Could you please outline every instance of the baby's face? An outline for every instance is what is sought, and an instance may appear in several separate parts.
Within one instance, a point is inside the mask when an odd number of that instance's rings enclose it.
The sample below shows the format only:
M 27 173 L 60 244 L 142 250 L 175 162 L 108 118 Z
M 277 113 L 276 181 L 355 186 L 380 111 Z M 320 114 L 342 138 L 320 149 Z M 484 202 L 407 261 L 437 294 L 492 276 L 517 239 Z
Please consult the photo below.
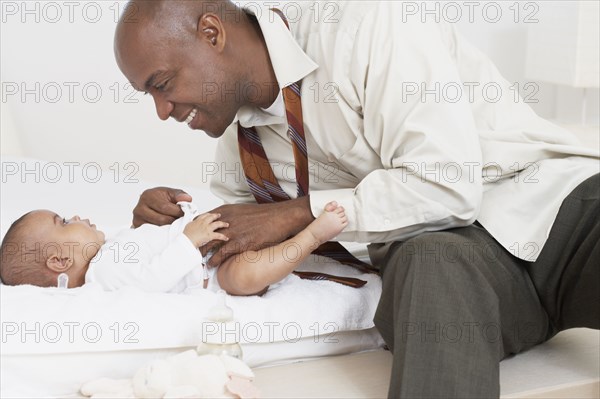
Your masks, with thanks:
M 44 245 L 53 245 L 60 246 L 63 250 L 63 256 L 72 258 L 74 262 L 74 267 L 69 271 L 70 287 L 74 284 L 78 286 L 83 284 L 85 273 L 89 265 L 90 260 L 95 256 L 100 248 L 105 242 L 105 236 L 103 232 L 99 230 L 87 219 L 82 220 L 79 216 L 75 216 L 68 219 L 62 217 L 51 211 L 45 210 L 38 210 L 30 213 L 26 220 L 27 226 Z
M 42 233 L 47 240 L 59 243 L 74 242 L 78 243 L 83 247 L 88 246 L 93 243 L 102 245 L 105 240 L 105 236 L 103 232 L 97 229 L 95 225 L 90 223 L 89 219 L 82 219 L 78 216 L 74 216 L 68 219 L 48 210 L 40 210 L 31 212 L 27 219 L 33 228 Z

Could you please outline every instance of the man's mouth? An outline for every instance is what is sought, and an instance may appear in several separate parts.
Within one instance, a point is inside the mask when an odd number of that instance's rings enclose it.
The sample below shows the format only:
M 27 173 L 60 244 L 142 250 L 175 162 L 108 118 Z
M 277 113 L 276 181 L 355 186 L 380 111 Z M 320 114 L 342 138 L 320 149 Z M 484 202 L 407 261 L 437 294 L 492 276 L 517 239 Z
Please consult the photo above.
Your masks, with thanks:
M 190 125 L 190 124 L 197 114 L 198 111 L 197 108 L 193 108 L 189 115 L 188 116 L 185 121 L 186 124 Z

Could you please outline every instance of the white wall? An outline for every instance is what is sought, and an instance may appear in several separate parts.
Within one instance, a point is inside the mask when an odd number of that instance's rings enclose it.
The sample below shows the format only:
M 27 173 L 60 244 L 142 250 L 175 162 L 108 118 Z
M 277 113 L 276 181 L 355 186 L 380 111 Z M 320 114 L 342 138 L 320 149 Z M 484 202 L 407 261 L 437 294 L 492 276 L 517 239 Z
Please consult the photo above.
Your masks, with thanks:
M 212 160 L 216 142 L 199 132 L 193 132 L 185 125 L 172 121 L 162 122 L 156 116 L 152 99 L 135 92 L 118 70 L 113 53 L 113 32 L 116 25 L 117 12 L 124 2 L 110 1 L 70 2 L 77 6 L 65 6 L 68 2 L 27 1 L 2 1 L 1 72 L 3 103 L 7 103 L 13 111 L 13 120 L 25 154 L 32 157 L 65 162 L 96 162 L 105 167 L 118 163 L 124 173 L 133 171 L 132 167 L 124 168 L 126 163 L 134 163 L 138 169 L 135 176 L 173 185 L 193 182 L 196 186 L 203 184 L 201 173 L 203 162 Z
M 23 156 L 23 151 L 13 119 L 13 113 L 10 109 L 8 103 L 0 103 L 0 154 L 5 155 Z
M 481 5 L 473 8 L 471 23 L 468 13 L 468 7 L 462 6 L 463 16 L 457 23 L 458 29 L 474 44 L 491 58 L 502 73 L 510 82 L 518 83 L 521 89 L 528 83 L 535 83 L 540 90 L 531 98 L 539 101 L 530 104 L 537 113 L 545 118 L 570 124 L 582 123 L 582 107 L 586 104 L 586 125 L 599 125 L 600 93 L 599 89 L 587 89 L 587 102 L 583 100 L 584 90 L 537 81 L 526 76 L 526 64 L 528 29 L 535 29 L 541 26 L 547 30 L 553 30 L 552 25 L 558 23 L 566 23 L 567 19 L 563 14 L 567 11 L 571 14 L 577 14 L 577 1 L 566 1 L 544 0 L 542 1 L 500 1 L 474 2 Z M 501 17 L 495 18 L 496 4 L 501 8 Z M 446 19 L 453 19 L 449 7 L 446 12 Z M 534 94 L 532 90 L 521 91 L 522 95 Z M 595 53 L 596 69 L 598 64 L 597 53 Z M 440 7 L 442 15 L 444 7 Z M 597 24 L 598 16 L 595 20 Z
M 197 131 L 193 132 L 186 126 L 173 121 L 163 122 L 156 117 L 152 99 L 133 92 L 114 63 L 112 41 L 117 16 L 124 3 L 120 1 L 84 1 L 80 2 L 16 1 L 3 0 L 2 5 L 1 45 L 2 117 L 4 121 L 6 105 L 12 110 L 12 121 L 23 151 L 28 156 L 56 161 L 96 162 L 106 167 L 117 162 L 122 170 L 125 163 L 133 163 L 139 167 L 136 176 L 175 186 L 182 184 L 202 186 L 209 180 L 202 172 L 204 165 L 212 160 L 216 142 Z M 514 2 L 498 2 L 502 8 L 502 16 L 496 24 L 488 21 L 493 14 L 484 16 L 482 3 L 474 9 L 473 20 L 469 20 L 466 7 L 461 6 L 463 16 L 457 24 L 460 31 L 491 57 L 510 81 L 523 83 L 528 81 L 524 76 L 527 26 L 522 20 L 532 10 L 524 8 L 526 3 L 518 3 L 519 21 L 515 23 Z M 531 105 L 544 117 L 570 119 L 577 118 L 580 113 L 580 91 L 561 89 L 549 84 L 540 84 L 539 103 Z M 593 90 L 589 100 L 588 119 L 598 123 L 598 90 Z M 3 146 L 10 145 L 9 128 L 2 125 Z M 548 2 L 535 2 L 541 9 L 536 14 L 541 18 Z M 434 8 L 436 3 L 428 2 L 429 7 Z

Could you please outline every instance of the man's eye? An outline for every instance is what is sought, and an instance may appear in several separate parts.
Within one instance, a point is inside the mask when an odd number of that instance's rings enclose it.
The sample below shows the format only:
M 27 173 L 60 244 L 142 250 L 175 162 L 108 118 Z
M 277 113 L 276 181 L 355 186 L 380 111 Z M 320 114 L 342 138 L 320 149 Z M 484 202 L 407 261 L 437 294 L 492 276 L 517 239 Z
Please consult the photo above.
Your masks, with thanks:
M 156 90 L 161 91 L 161 92 L 166 90 L 166 87 L 168 83 L 168 81 L 165 82 L 159 85 L 156 85 L 155 88 Z

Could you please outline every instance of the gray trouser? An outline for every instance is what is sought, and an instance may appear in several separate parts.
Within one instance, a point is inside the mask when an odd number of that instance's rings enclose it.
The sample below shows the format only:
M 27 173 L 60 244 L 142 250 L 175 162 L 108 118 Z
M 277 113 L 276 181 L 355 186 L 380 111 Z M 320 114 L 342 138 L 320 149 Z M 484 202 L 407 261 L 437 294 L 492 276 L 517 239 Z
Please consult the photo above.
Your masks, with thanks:
M 536 261 L 532 263 L 516 258 L 495 241 L 488 232 L 477 223 L 468 227 L 423 234 L 409 240 L 391 244 L 382 264 L 383 292 L 375 317 L 375 323 L 393 354 L 393 364 L 389 396 L 405 398 L 468 398 L 499 397 L 499 361 L 507 355 L 520 352 L 547 340 L 561 330 L 576 327 L 600 328 L 600 175 L 595 175 L 581 184 L 564 200 L 546 243 Z

